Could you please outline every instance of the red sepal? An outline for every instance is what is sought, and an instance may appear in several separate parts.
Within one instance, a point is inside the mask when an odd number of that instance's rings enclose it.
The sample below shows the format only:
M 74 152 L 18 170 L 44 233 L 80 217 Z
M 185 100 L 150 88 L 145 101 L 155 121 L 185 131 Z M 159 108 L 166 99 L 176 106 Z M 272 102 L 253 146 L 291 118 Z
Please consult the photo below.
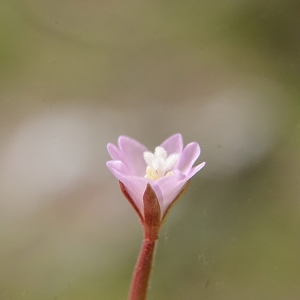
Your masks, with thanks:
M 144 225 L 145 239 L 148 240 L 155 241 L 158 237 L 158 233 L 160 228 L 161 220 L 161 215 L 160 206 L 156 194 L 149 183 L 148 183 L 145 191 L 143 196 L 144 210 Z

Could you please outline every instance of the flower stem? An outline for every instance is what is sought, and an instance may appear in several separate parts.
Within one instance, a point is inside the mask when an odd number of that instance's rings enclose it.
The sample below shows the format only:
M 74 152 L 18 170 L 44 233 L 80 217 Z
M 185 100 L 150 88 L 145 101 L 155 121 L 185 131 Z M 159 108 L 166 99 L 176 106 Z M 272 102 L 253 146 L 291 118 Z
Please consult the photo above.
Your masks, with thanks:
M 143 197 L 144 211 L 144 215 L 140 217 L 144 228 L 144 239 L 140 253 L 135 270 L 131 286 L 130 295 L 129 300 L 145 300 L 147 296 L 147 289 L 150 277 L 155 246 L 160 228 L 161 214 L 160 210 L 160 206 L 156 195 L 150 184 L 148 183 L 145 191 Z
M 142 246 L 133 277 L 130 293 L 130 297 L 129 300 L 145 300 L 147 295 L 147 289 L 150 277 L 151 270 L 152 266 L 153 256 L 156 243 L 156 239 L 150 239 L 145 236 Z

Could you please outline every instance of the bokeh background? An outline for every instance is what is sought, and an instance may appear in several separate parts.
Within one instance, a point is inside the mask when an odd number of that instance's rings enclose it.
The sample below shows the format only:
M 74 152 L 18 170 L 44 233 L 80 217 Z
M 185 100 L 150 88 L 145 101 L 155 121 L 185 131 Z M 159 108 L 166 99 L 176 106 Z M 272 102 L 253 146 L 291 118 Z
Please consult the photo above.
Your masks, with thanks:
M 185 142 L 198 141 L 203 152 L 198 162 L 206 161 L 206 167 L 194 177 L 188 191 L 173 208 L 161 232 L 148 300 L 201 300 L 300 300 L 300 101 L 300 2 L 292 0 L 164 1 L 136 0 L 121 1 L 1 0 L 0 5 L 0 300 L 115 300 L 127 298 L 132 273 L 141 244 L 142 230 L 136 215 L 119 190 L 117 181 L 107 169 L 105 163 L 109 158 L 105 147 L 108 142 L 116 143 L 119 135 L 128 135 L 140 141 L 152 150 L 171 134 L 181 132 Z

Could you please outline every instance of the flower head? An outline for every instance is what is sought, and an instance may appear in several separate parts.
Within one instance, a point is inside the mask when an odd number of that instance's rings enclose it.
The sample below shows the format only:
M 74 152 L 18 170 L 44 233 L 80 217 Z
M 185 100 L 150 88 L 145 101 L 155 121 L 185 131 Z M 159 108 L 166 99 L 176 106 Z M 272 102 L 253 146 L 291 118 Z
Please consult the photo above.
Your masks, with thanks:
M 144 204 L 143 199 L 146 188 L 150 185 L 156 196 L 160 207 L 161 217 L 162 219 L 168 208 L 180 193 L 190 178 L 198 172 L 205 164 L 204 162 L 194 167 L 192 166 L 200 154 L 200 148 L 197 142 L 190 143 L 183 150 L 183 143 L 181 134 L 175 134 L 163 142 L 160 146 L 156 147 L 154 153 L 150 152 L 146 147 L 135 140 L 125 136 L 120 136 L 118 140 L 118 147 L 112 144 L 107 144 L 108 151 L 113 160 L 107 162 L 107 165 L 110 170 L 118 179 L 122 184 L 123 193 L 125 192 L 128 199 L 132 201 L 140 216 L 143 217 L 144 213 Z

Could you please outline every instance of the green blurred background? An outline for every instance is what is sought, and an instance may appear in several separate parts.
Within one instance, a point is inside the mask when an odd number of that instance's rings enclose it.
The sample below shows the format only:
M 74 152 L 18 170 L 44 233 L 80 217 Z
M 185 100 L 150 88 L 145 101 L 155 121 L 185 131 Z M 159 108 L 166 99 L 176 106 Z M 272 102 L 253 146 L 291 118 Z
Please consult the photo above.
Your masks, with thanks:
M 141 244 L 142 230 L 136 215 L 119 190 L 117 181 L 106 168 L 105 163 L 110 158 L 105 149 L 108 142 L 116 143 L 118 136 L 124 134 L 135 138 L 152 150 L 171 134 L 182 132 L 185 143 L 196 141 L 201 145 L 202 152 L 199 162 L 206 161 L 206 166 L 193 179 L 188 191 L 172 210 L 161 232 L 148 300 L 202 300 L 300 300 L 300 182 L 299 178 L 300 164 L 300 2 L 292 0 L 212 1 L 140 1 L 136 0 L 116 1 L 1 0 L 0 5 L 0 285 L 0 300 L 115 300 L 127 298 L 132 273 Z

